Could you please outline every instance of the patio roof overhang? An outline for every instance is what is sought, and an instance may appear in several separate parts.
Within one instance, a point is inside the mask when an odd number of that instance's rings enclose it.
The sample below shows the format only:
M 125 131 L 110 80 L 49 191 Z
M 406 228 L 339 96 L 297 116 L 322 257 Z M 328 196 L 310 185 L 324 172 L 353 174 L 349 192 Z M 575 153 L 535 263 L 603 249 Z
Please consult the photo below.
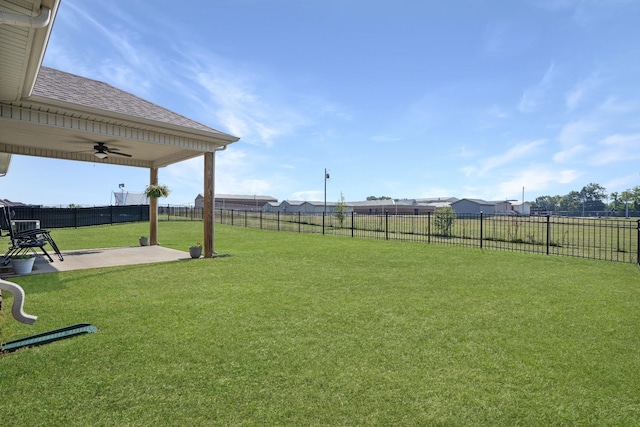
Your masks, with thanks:
M 239 139 L 222 133 L 207 132 L 139 118 L 82 107 L 35 96 L 21 102 L 7 103 L 0 102 L 0 152 L 22 155 L 150 168 L 162 167 L 218 150 Z M 99 141 L 110 147 L 132 156 L 111 155 L 103 159 L 95 157 L 93 148 Z
M 213 209 L 215 152 L 240 139 L 199 123 L 104 83 L 41 66 L 60 0 L 0 0 L 0 150 L 4 174 L 13 154 L 150 168 L 150 184 L 157 184 L 158 168 L 195 157 L 204 155 L 205 216 L 204 239 L 205 257 L 212 257 L 214 253 L 213 229 L 215 220 Z M 157 244 L 157 199 L 152 199 L 150 205 L 150 236 L 152 244 Z M 94 146 L 101 143 L 131 157 L 110 153 L 104 158 L 95 157 Z
M 240 139 L 199 123 L 104 83 L 41 66 L 44 54 L 59 5 L 61 0 L 22 0 L 18 2 L 0 0 L 0 129 L 0 152 L 12 154 L 103 163 L 149 168 L 159 168 L 221 149 Z M 132 157 L 109 155 L 103 159 L 95 157 L 93 147 L 100 142 Z

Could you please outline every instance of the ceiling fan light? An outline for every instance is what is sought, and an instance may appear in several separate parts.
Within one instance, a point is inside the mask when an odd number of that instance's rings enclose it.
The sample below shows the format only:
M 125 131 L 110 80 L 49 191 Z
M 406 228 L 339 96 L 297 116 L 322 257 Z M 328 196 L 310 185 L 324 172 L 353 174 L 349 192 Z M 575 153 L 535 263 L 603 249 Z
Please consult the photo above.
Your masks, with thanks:
M 104 159 L 108 157 L 107 153 L 103 152 L 96 152 L 94 153 L 95 157 L 96 157 L 100 159 Z

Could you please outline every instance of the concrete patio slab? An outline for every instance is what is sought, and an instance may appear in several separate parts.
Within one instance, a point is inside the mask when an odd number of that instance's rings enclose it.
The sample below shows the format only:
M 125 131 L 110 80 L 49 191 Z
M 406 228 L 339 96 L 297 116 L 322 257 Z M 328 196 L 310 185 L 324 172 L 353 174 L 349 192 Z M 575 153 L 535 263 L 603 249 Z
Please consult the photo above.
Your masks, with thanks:
M 50 262 L 38 256 L 31 274 L 39 274 L 86 269 L 163 262 L 191 259 L 188 252 L 157 246 L 136 246 L 132 247 L 78 250 L 62 252 L 65 261 L 60 261 L 55 254 L 51 254 L 55 262 Z M 9 265 L 3 269 L 0 259 L 0 278 L 15 277 Z

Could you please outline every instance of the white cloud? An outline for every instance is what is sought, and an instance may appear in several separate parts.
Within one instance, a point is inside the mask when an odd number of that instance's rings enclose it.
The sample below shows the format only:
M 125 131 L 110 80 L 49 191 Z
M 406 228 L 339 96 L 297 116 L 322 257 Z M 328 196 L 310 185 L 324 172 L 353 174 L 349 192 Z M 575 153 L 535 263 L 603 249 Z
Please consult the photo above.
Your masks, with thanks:
M 475 174 L 482 175 L 501 166 L 512 164 L 517 160 L 531 156 L 538 148 L 547 142 L 544 140 L 536 140 L 534 141 L 521 143 L 511 148 L 503 154 L 482 159 L 478 162 L 481 166 L 468 166 L 461 169 L 467 174 L 467 176 Z
M 573 111 L 581 105 L 593 90 L 599 86 L 600 80 L 596 74 L 594 74 L 589 77 L 580 81 L 569 91 L 565 94 L 565 102 L 568 110 Z
M 580 159 L 580 155 L 588 151 L 587 147 L 583 145 L 576 145 L 569 148 L 560 151 L 554 154 L 553 161 L 557 163 L 567 163 L 572 161 L 576 162 Z
M 511 197 L 521 194 L 523 186 L 526 192 L 543 192 L 548 189 L 556 187 L 559 184 L 569 184 L 576 181 L 581 175 L 578 171 L 571 169 L 558 170 L 545 165 L 538 165 L 519 171 L 513 179 L 501 183 L 497 186 L 498 190 L 496 196 L 504 197 L 505 194 Z
M 612 135 L 600 141 L 599 145 L 601 148 L 599 152 L 592 159 L 592 164 L 597 165 L 603 165 L 631 160 L 640 159 L 640 134 L 631 134 L 627 135 L 615 134 L 617 135 Z
M 592 134 L 598 129 L 598 125 L 594 122 L 586 121 L 579 121 L 566 124 L 562 129 L 558 138 L 559 142 L 565 147 L 570 147 L 584 143 L 585 138 Z
M 561 150 L 554 154 L 553 158 L 554 162 L 560 163 L 581 160 L 580 155 L 590 150 L 589 149 L 590 138 L 599 128 L 598 123 L 587 121 L 578 121 L 566 124 L 562 129 L 558 137 L 561 146 Z
M 545 103 L 547 95 L 550 89 L 556 73 L 555 69 L 556 69 L 555 63 L 552 63 L 547 69 L 540 81 L 535 85 L 526 89 L 522 95 L 518 106 L 518 110 L 523 113 L 528 113 L 536 111 Z
M 266 76 L 260 75 L 258 65 L 249 71 L 237 64 L 232 64 L 225 60 L 207 52 L 195 52 L 187 49 L 180 54 L 184 61 L 178 63 L 184 68 L 183 79 L 192 83 L 182 85 L 183 93 L 200 106 L 199 114 L 215 118 L 229 133 L 240 137 L 246 143 L 271 146 L 281 137 L 292 134 L 304 127 L 310 126 L 314 121 L 309 117 L 315 117 L 319 114 L 332 114 L 344 116 L 344 112 L 330 102 L 323 103 L 316 99 L 310 100 L 303 97 L 292 99 L 289 92 L 270 91 L 268 87 L 277 86 L 277 82 L 265 80 Z
M 637 102 L 625 102 L 618 100 L 618 98 L 614 96 L 610 96 L 600 105 L 598 107 L 598 111 L 603 113 L 620 115 L 618 114 L 626 114 L 636 112 L 639 108 Z

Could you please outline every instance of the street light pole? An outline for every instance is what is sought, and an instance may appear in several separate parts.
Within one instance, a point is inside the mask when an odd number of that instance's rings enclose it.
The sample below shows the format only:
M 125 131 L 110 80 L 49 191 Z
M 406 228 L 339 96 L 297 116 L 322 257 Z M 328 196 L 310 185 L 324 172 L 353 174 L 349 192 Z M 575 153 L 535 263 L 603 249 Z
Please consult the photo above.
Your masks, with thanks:
M 331 176 L 327 173 L 327 169 L 325 167 L 324 172 L 324 203 L 323 218 L 322 222 L 323 226 L 323 234 L 325 234 L 325 219 L 327 208 L 326 197 L 327 181 L 330 177 Z

